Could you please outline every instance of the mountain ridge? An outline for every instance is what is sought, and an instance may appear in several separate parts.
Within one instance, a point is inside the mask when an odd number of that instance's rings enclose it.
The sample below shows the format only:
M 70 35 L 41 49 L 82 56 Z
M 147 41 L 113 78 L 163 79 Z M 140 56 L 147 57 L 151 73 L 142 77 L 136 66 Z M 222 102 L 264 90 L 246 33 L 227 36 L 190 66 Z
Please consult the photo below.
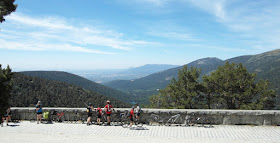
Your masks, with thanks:
M 114 89 L 105 86 L 94 82 L 87 79 L 83 77 L 70 73 L 62 71 L 22 71 L 24 72 L 19 72 L 26 75 L 31 76 L 57 81 L 67 83 L 73 85 L 75 85 L 94 92 L 110 97 L 111 97 L 130 103 L 131 101 L 132 96 L 127 93 Z
M 223 60 L 213 57 L 204 58 L 196 60 L 185 65 L 189 67 L 193 66 L 202 69 L 202 75 L 208 74 L 215 70 L 220 66 L 222 66 L 226 62 L 242 63 L 248 70 L 249 72 L 253 72 L 257 73 L 257 79 L 263 79 L 271 81 L 271 85 L 273 89 L 275 89 L 277 94 L 280 95 L 280 88 L 278 84 L 280 81 L 279 77 L 280 73 L 280 49 L 269 51 L 264 53 L 253 55 L 247 55 L 235 57 L 229 59 Z M 158 94 L 157 89 L 162 89 L 166 87 L 170 82 L 173 77 L 177 78 L 178 70 L 184 66 L 179 67 L 170 69 L 141 78 L 133 81 L 114 81 L 104 84 L 110 87 L 124 91 L 133 94 L 146 98 L 145 103 L 149 102 L 147 98 L 153 94 Z M 276 101 L 280 103 L 279 95 Z M 169 79 L 165 81 L 164 79 Z

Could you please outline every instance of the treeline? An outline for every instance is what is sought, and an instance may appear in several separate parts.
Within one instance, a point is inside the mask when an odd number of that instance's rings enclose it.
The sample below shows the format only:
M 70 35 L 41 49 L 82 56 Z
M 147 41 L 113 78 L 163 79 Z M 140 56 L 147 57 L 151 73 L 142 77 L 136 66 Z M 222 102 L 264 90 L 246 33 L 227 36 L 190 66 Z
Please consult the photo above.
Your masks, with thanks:
M 223 66 L 219 66 L 217 70 L 213 71 L 210 75 L 204 75 L 201 81 L 200 79 L 201 71 L 202 70 L 192 67 L 189 70 L 186 65 L 182 70 L 179 70 L 178 79 L 173 78 L 172 82 L 164 89 L 160 90 L 160 93 L 151 97 L 150 100 L 152 108 L 167 108 L 190 109 L 206 109 L 204 108 L 213 109 L 243 109 L 254 110 L 273 109 L 275 106 L 275 91 L 270 89 L 270 83 L 266 80 L 262 80 L 256 81 L 256 74 L 248 72 L 246 68 L 241 64 L 230 63 L 226 62 Z
M 11 94 L 11 106 L 18 107 L 26 107 L 35 106 L 38 100 L 42 101 L 43 106 L 48 107 L 85 107 L 84 101 L 86 104 L 91 103 L 95 106 L 101 105 L 105 107 L 105 101 L 109 99 L 114 107 L 129 107 L 129 104 L 110 97 L 107 97 L 102 95 L 82 88 L 77 86 L 71 85 L 61 82 L 53 81 L 29 76 L 19 73 L 14 73 L 13 78 L 13 86 Z

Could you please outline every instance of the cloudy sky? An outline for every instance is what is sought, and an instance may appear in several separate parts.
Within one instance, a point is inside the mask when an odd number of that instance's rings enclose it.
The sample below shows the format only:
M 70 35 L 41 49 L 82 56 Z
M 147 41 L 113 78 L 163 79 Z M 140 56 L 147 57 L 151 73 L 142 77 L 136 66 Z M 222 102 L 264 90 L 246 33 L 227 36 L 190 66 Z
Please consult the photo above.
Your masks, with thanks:
M 221 59 L 226 59 L 241 55 L 256 54 L 276 49 L 280 47 L 280 0 L 259 0 L 255 1 L 243 0 L 85 0 L 81 1 L 67 0 L 17 0 L 18 7 L 16 12 L 6 17 L 6 21 L 0 24 L 0 64 L 6 66 L 8 63 L 15 71 L 24 70 L 58 70 L 81 69 L 111 69 L 132 67 L 139 66 L 146 64 L 169 64 L 182 65 L 201 58 L 210 57 L 217 57 Z

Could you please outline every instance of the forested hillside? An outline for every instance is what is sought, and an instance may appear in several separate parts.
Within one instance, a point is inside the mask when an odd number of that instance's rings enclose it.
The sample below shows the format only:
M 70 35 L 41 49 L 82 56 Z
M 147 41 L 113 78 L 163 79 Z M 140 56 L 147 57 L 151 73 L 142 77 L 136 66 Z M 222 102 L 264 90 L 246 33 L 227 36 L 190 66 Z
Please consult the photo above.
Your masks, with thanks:
M 247 68 L 249 72 L 253 72 L 257 74 L 257 79 L 269 80 L 271 83 L 271 88 L 275 90 L 277 95 L 276 99 L 277 107 L 280 108 L 280 49 L 260 54 L 251 56 L 244 56 L 231 59 L 225 61 L 231 62 L 235 62 L 235 63 L 239 62 L 241 63 Z
M 104 106 L 107 99 L 111 100 L 113 107 L 129 107 L 129 104 L 126 103 L 113 98 L 104 96 L 100 94 L 87 90 L 77 86 L 67 84 L 62 82 L 54 81 L 49 80 L 35 77 L 28 76 L 21 73 L 14 73 L 13 78 L 14 85 L 13 85 L 11 101 L 11 105 L 15 107 L 23 107 L 34 106 L 38 100 L 42 101 L 44 107 L 85 107 L 84 102 L 88 103 L 92 103 L 96 106 L 100 105 Z
M 63 82 L 81 87 L 88 90 L 101 94 L 106 96 L 115 98 L 125 102 L 130 103 L 132 100 L 132 96 L 124 92 L 114 89 L 101 85 L 89 80 L 74 74 L 69 73 L 65 72 L 55 71 L 27 71 L 25 72 L 21 72 L 24 74 L 30 76 L 38 77 L 50 80 L 58 81 Z
M 262 79 L 266 80 L 267 79 L 271 82 L 271 86 L 276 92 L 277 97 L 276 98 L 276 105 L 280 105 L 280 63 L 280 49 L 256 55 L 250 55 L 237 57 L 233 58 L 223 61 L 219 59 L 215 58 L 211 58 L 201 59 L 187 64 L 188 67 L 195 67 L 200 68 L 202 72 L 201 75 L 206 75 L 217 69 L 218 66 L 222 66 L 225 62 L 234 63 L 242 63 L 248 70 L 251 74 L 253 72 L 257 74 L 257 80 Z M 148 77 L 141 78 L 133 81 L 125 80 L 113 81 L 105 85 L 137 95 L 138 99 L 143 103 L 147 103 L 148 97 L 154 94 L 158 93 L 157 89 L 162 89 L 166 87 L 171 81 L 172 77 L 177 77 L 179 68 L 181 70 L 183 66 L 171 69 L 147 76 Z
M 134 80 L 123 80 L 113 81 L 106 84 L 107 86 L 121 90 L 127 92 L 136 96 L 136 101 L 140 103 L 147 104 L 149 101 L 148 97 L 154 94 L 158 93 L 158 89 L 162 89 L 166 87 L 171 81 L 173 77 L 177 78 L 178 70 L 182 68 L 184 66 L 179 66 L 181 67 L 174 68 L 164 71 L 149 75 L 149 76 L 142 78 Z M 202 74 L 208 74 L 212 71 L 217 69 L 218 66 L 223 64 L 223 61 L 217 58 L 204 58 L 206 59 L 202 59 L 189 63 L 188 66 L 191 67 L 191 66 L 201 68 L 202 70 Z

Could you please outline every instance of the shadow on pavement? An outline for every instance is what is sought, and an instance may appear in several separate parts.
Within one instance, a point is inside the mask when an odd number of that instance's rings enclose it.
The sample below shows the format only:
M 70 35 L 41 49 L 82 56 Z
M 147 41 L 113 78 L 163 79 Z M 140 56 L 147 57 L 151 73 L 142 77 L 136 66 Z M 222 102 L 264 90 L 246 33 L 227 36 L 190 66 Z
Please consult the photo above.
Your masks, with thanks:
M 144 127 L 131 127 L 130 130 L 150 130 Z

